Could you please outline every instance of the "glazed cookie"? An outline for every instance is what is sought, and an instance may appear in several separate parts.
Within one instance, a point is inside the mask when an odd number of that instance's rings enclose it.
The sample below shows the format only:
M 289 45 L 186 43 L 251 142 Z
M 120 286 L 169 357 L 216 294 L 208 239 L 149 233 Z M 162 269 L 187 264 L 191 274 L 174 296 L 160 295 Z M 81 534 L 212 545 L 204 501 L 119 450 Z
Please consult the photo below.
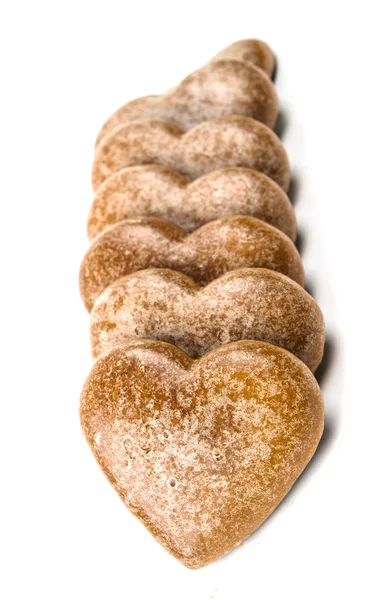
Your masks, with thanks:
M 322 359 L 325 334 L 323 315 L 316 302 L 302 287 L 284 275 L 271 270 L 258 268 L 232 271 L 215 280 L 203 289 L 182 273 L 165 269 L 152 269 L 140 271 L 120 279 L 107 288 L 97 300 L 91 314 L 91 339 L 92 353 L 95 358 L 115 346 L 132 339 L 151 338 L 172 343 L 192 357 L 198 357 L 218 346 L 238 340 L 247 339 L 263 341 L 282 347 L 291 352 L 304 362 L 314 372 Z
M 248 537 L 273 511 L 288 492 L 315 452 L 323 430 L 323 401 L 316 381 L 309 370 L 300 360 L 281 348 L 257 341 L 241 341 L 215 349 L 198 360 L 193 360 L 176 347 L 162 342 L 142 340 L 116 347 L 96 361 L 82 391 L 80 408 L 81 422 L 86 439 L 99 465 L 125 504 L 167 550 L 189 568 L 200 568 L 219 558 Z
M 213 171 L 191 182 L 177 172 L 160 165 L 145 165 L 121 169 L 104 181 L 98 189 L 88 217 L 88 236 L 91 240 L 108 226 L 126 218 L 132 218 L 140 216 L 151 216 L 171 221 L 186 231 L 190 232 L 208 222 L 224 216 L 237 215 L 246 215 L 253 216 L 265 221 L 283 231 L 294 241 L 296 236 L 296 223 L 293 208 L 285 192 L 271 179 L 262 173 L 249 169 L 234 167 Z
M 256 40 L 245 40 L 225 49 L 204 67 L 190 74 L 178 85 L 162 95 L 154 95 L 138 98 L 124 105 L 111 116 L 103 126 L 97 138 L 97 144 L 117 126 L 137 119 L 162 119 L 174 122 L 185 130 L 191 129 L 204 121 L 234 114 L 252 117 L 271 127 L 275 125 L 278 113 L 278 99 L 274 85 L 265 72 L 258 66 L 273 67 L 273 56 L 268 46 Z M 256 67 L 254 62 L 259 63 Z
M 244 167 L 262 172 L 271 178 L 287 192 L 290 180 L 290 168 L 286 152 L 278 137 L 268 127 L 253 119 L 241 116 L 231 116 L 208 121 L 187 132 L 171 122 L 157 119 L 136 121 L 119 126 L 106 136 L 96 149 L 92 172 L 92 186 L 95 191 L 109 176 L 126 167 L 147 164 L 160 164 L 175 170 L 190 179 L 195 179 L 211 171 L 226 167 Z
M 136 271 L 152 267 L 174 269 L 187 275 L 200 285 L 205 285 L 226 272 L 243 267 L 260 267 L 272 269 L 283 273 L 303 285 L 304 281 L 304 272 L 300 257 L 294 245 L 288 237 L 277 229 L 257 218 L 245 216 L 231 216 L 216 220 L 201 227 L 189 235 L 179 227 L 167 221 L 149 217 L 124 220 L 113 226 L 108 228 L 93 241 L 82 262 L 80 270 L 80 287 L 81 295 L 87 309 L 90 311 L 95 301 L 105 288 L 121 277 Z

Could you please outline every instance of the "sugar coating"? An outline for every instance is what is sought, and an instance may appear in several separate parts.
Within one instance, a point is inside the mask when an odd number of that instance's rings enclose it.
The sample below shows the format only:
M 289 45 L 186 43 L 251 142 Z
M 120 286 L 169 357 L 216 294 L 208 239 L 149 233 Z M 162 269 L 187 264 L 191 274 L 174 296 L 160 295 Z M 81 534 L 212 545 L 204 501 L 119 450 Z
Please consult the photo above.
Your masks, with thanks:
M 185 130 L 191 129 L 204 121 L 234 114 L 252 117 L 271 127 L 275 125 L 278 113 L 278 100 L 275 88 L 265 69 L 271 68 L 270 75 L 273 69 L 273 54 L 267 45 L 257 40 L 245 40 L 225 49 L 204 67 L 190 74 L 178 85 L 162 95 L 153 95 L 135 99 L 118 109 L 104 124 L 98 135 L 96 143 L 100 143 L 116 126 L 138 119 L 158 118 L 174 122 Z
M 211 220 L 230 215 L 249 215 L 263 220 L 283 231 L 294 241 L 296 236 L 296 222 L 293 208 L 285 192 L 271 179 L 262 173 L 249 169 L 234 167 L 213 171 L 191 182 L 176 171 L 161 165 L 144 165 L 121 169 L 104 181 L 98 189 L 89 214 L 88 223 L 88 235 L 91 240 L 107 227 L 123 219 L 141 216 L 151 216 L 171 221 L 189 233 Z
M 275 181 L 284 191 L 288 190 L 290 179 L 290 169 L 287 154 L 281 142 L 274 132 L 263 124 L 251 118 L 242 116 L 230 116 L 207 121 L 186 132 L 173 122 L 157 119 L 144 119 L 117 126 L 107 135 L 96 148 L 92 171 L 92 186 L 95 191 L 112 174 L 126 167 L 147 164 L 160 164 L 175 170 L 191 180 L 195 179 L 214 170 L 226 167 L 243 167 L 253 169 L 264 173 Z
M 82 261 L 79 278 L 81 296 L 87 309 L 91 310 L 95 301 L 105 288 L 124 275 L 147 268 L 167 268 L 179 271 L 190 277 L 200 285 L 205 285 L 225 273 L 239 268 L 260 267 L 279 271 L 303 285 L 304 279 L 304 271 L 300 257 L 294 245 L 288 237 L 276 228 L 254 217 L 242 216 L 229 216 L 210 222 L 188 235 L 185 231 L 170 222 L 150 217 L 124 220 L 108 228 L 95 238 Z
M 232 271 L 215 280 L 206 287 L 201 289 L 193 280 L 178 272 L 164 269 L 152 269 L 141 271 L 120 279 L 106 289 L 96 301 L 91 314 L 91 342 L 93 357 L 97 356 L 130 339 L 147 338 L 157 339 L 174 344 L 192 357 L 198 357 L 210 350 L 223 344 L 243 339 L 251 339 L 268 342 L 286 349 L 302 360 L 314 372 L 322 359 L 325 336 L 324 320 L 320 308 L 310 295 L 299 285 L 287 277 L 274 271 L 258 268 Z
M 269 46 L 257 40 L 241 40 L 222 51 L 210 63 L 161 96 L 139 98 L 121 108 L 106 123 L 98 136 L 91 182 L 97 193 L 89 216 L 88 233 L 93 242 L 82 263 L 80 273 L 81 295 L 89 311 L 95 302 L 91 317 L 91 339 L 94 356 L 99 355 L 81 394 L 81 425 L 98 463 L 124 502 L 168 551 L 190 568 L 199 568 L 222 556 L 254 531 L 277 506 L 312 457 L 323 431 L 323 402 L 316 382 L 307 366 L 314 371 L 320 361 L 324 342 L 324 319 L 316 303 L 296 282 L 303 284 L 304 274 L 299 256 L 291 241 L 296 237 L 294 213 L 286 195 L 290 179 L 289 163 L 283 146 L 272 130 L 278 114 L 278 98 L 270 78 L 275 60 Z
M 82 391 L 80 410 L 82 429 L 98 463 L 123 501 L 165 548 L 189 568 L 199 568 L 217 559 L 245 539 L 266 519 L 281 501 L 312 457 L 323 431 L 323 401 L 316 381 L 307 367 L 287 351 L 262 342 L 241 341 L 215 349 L 198 360 L 193 360 L 174 346 L 160 342 L 143 340 L 118 346 L 96 361 Z

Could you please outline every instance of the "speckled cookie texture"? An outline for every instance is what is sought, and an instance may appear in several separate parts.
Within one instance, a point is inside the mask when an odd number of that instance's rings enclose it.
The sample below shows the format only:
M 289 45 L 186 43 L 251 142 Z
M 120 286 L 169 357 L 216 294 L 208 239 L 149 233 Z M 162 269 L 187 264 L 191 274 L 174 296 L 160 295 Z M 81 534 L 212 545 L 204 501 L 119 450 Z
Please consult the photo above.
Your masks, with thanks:
M 198 357 L 220 345 L 242 339 L 260 340 L 285 348 L 297 356 L 314 372 L 322 358 L 325 334 L 323 316 L 316 302 L 302 287 L 287 277 L 274 271 L 259 268 L 232 271 L 215 280 L 206 287 L 201 289 L 193 280 L 178 272 L 164 269 L 143 270 L 118 280 L 106 289 L 96 302 L 91 313 L 91 341 L 93 356 L 97 356 L 126 341 L 138 338 L 150 338 L 172 343 L 192 357 Z
M 92 171 L 92 185 L 95 195 L 86 227 L 91 244 L 82 262 L 79 275 L 80 293 L 90 316 L 91 347 L 95 363 L 85 383 L 80 400 L 81 425 L 96 460 L 125 504 L 166 549 L 189 568 L 201 568 L 222 556 L 248 537 L 277 507 L 314 454 L 323 431 L 324 417 L 323 401 L 313 373 L 322 359 L 325 336 L 324 316 L 313 298 L 303 289 L 304 271 L 296 246 L 296 220 L 287 194 L 290 182 L 290 167 L 285 149 L 273 130 L 280 106 L 272 80 L 275 58 L 269 46 L 258 40 L 241 40 L 224 49 L 205 65 L 163 95 L 138 98 L 121 107 L 106 121 L 97 138 Z
M 188 235 L 184 230 L 167 221 L 149 217 L 124 220 L 108 228 L 94 240 L 83 259 L 80 270 L 80 292 L 86 307 L 90 311 L 98 296 L 111 284 L 120 277 L 142 269 L 152 268 L 169 268 L 184 273 L 200 285 L 205 285 L 226 272 L 239 268 L 260 267 L 279 271 L 303 285 L 304 281 L 304 271 L 300 257 L 293 243 L 285 234 L 261 220 L 246 216 L 231 216 L 210 222 Z
M 214 56 L 212 60 L 231 59 L 251 63 L 265 72 L 269 77 L 273 76 L 275 65 L 275 61 L 274 54 L 269 45 L 262 40 L 254 39 L 243 39 L 232 44 L 227 47 Z
M 217 218 L 233 215 L 247 215 L 257 217 L 280 229 L 294 241 L 296 236 L 296 223 L 293 209 L 289 199 L 283 190 L 271 179 L 262 173 L 249 169 L 234 167 L 213 171 L 191 182 L 176 171 L 160 165 L 146 165 L 121 169 L 104 181 L 98 189 L 90 211 L 87 228 L 88 236 L 91 240 L 108 226 L 124 219 L 142 216 L 150 216 L 169 220 L 189 232 Z
M 160 96 L 153 95 L 135 99 L 120 108 L 104 124 L 97 138 L 97 144 L 117 126 L 137 119 L 154 118 L 167 120 L 175 123 L 187 131 L 206 120 L 235 114 L 252 117 L 273 128 L 278 114 L 278 99 L 274 85 L 268 76 L 273 71 L 273 54 L 267 45 L 257 40 L 244 40 L 225 49 L 204 67 L 190 74 L 177 86 Z
M 287 154 L 280 140 L 273 131 L 260 122 L 248 117 L 234 115 L 205 122 L 187 132 L 172 122 L 158 119 L 144 119 L 131 122 L 117 127 L 103 139 L 96 149 L 92 171 L 92 184 L 94 191 L 109 177 L 115 172 L 127 167 L 146 164 L 160 164 L 175 170 L 192 180 L 214 170 L 226 167 L 241 167 L 250 168 L 264 173 L 275 181 L 287 192 L 290 180 L 290 169 Z
M 152 341 L 138 341 L 116 347 L 97 360 L 86 382 L 81 396 L 80 415 L 84 434 L 100 466 L 124 502 L 166 549 L 190 569 L 205 566 L 226 553 L 252 533 L 272 512 L 287 493 L 313 455 L 323 431 L 323 403 L 317 383 L 308 368 L 298 359 L 283 349 L 258 341 L 242 341 L 217 348 L 195 361 L 173 345 Z

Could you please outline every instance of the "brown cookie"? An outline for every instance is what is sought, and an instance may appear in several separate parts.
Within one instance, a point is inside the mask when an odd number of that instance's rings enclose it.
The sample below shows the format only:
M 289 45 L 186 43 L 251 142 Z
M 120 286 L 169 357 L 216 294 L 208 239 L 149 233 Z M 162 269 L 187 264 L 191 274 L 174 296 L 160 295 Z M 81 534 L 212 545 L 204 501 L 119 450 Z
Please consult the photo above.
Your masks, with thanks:
M 143 340 L 119 346 L 104 355 L 95 363 L 82 391 L 80 410 L 83 431 L 99 465 L 125 504 L 167 550 L 189 568 L 200 568 L 224 555 L 248 536 L 270 515 L 288 492 L 313 455 L 323 432 L 323 401 L 316 381 L 309 370 L 300 360 L 281 348 L 257 341 L 241 341 L 215 349 L 198 360 L 193 360 L 176 347 L 162 342 Z
M 94 358 L 116 346 L 131 339 L 152 338 L 174 344 L 192 357 L 198 357 L 210 350 L 223 344 L 245 339 L 264 341 L 282 347 L 291 352 L 304 362 L 314 372 L 322 359 L 325 336 L 324 320 L 320 309 L 312 297 L 299 285 L 284 275 L 271 270 L 258 268 L 231 271 L 210 283 L 207 287 L 201 288 L 191 279 L 179 272 L 163 269 L 152 269 L 140 271 L 120 279 L 107 288 L 96 301 L 91 314 L 91 345 Z
M 86 308 L 90 311 L 97 298 L 107 286 L 123 276 L 139 270 L 150 268 L 168 268 L 180 271 L 193 279 L 200 285 L 205 285 L 226 272 L 244 267 L 260 267 L 272 269 L 283 273 L 303 285 L 304 281 L 304 272 L 301 260 L 295 246 L 287 236 L 277 229 L 257 218 L 245 216 L 230 216 L 210 222 L 188 235 L 185 231 L 170 222 L 150 217 L 124 220 L 108 228 L 93 241 L 82 262 L 80 270 L 80 292 Z
M 275 60 L 273 52 L 267 43 L 256 39 L 243 39 L 230 45 L 213 57 L 212 61 L 216 60 L 227 59 L 237 60 L 254 64 L 257 67 L 261 69 L 271 78 L 273 74 L 275 65 Z
M 151 216 L 168 220 L 190 232 L 208 222 L 224 216 L 237 215 L 250 215 L 265 221 L 283 231 L 294 241 L 296 236 L 296 223 L 293 208 L 285 192 L 271 179 L 258 171 L 234 167 L 213 171 L 191 182 L 177 172 L 160 165 L 145 165 L 136 167 L 129 167 L 116 172 L 102 183 L 98 189 L 90 211 L 88 222 L 88 236 L 91 240 L 108 226 L 126 218 L 132 218 L 140 216 Z
M 263 70 L 254 64 L 252 59 L 268 67 L 273 63 L 273 56 L 268 46 L 256 40 L 245 40 L 225 49 L 204 67 L 190 74 L 178 85 L 162 95 L 154 95 L 138 98 L 126 104 L 119 109 L 106 121 L 98 135 L 96 145 L 117 126 L 137 119 L 162 119 L 174 122 L 185 130 L 191 129 L 204 121 L 234 114 L 252 117 L 264 123 L 270 127 L 274 127 L 278 113 L 278 100 L 274 84 Z
M 114 173 L 126 167 L 145 164 L 161 164 L 177 171 L 190 179 L 195 179 L 211 171 L 226 167 L 243 167 L 253 169 L 264 173 L 275 181 L 287 192 L 290 180 L 290 168 L 286 152 L 278 137 L 268 127 L 251 118 L 239 116 L 231 116 L 205 122 L 187 132 L 169 121 L 155 120 L 142 120 L 119 126 L 106 136 L 96 149 L 92 172 L 92 184 L 94 191 L 109 177 Z

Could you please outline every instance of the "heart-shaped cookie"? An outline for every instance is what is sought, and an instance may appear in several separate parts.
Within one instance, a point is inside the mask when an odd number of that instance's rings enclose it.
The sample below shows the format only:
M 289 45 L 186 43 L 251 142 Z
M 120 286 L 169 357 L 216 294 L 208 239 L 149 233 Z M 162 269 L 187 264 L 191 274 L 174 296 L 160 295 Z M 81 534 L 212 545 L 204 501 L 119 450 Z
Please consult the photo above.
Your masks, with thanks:
M 119 125 L 140 119 L 161 119 L 171 121 L 186 130 L 190 129 L 207 120 L 235 114 L 254 118 L 272 128 L 275 124 L 278 113 L 278 99 L 274 85 L 264 72 L 251 64 L 235 60 L 219 60 L 211 63 L 187 76 L 180 84 L 164 94 L 159 96 L 148 96 L 136 99 L 123 106 L 108 119 L 99 134 L 97 141 L 98 143 L 115 128 Z
M 235 114 L 252 117 L 264 123 L 270 127 L 274 126 L 278 112 L 278 100 L 274 84 L 260 67 L 273 70 L 273 56 L 268 46 L 256 40 L 245 40 L 225 49 L 204 67 L 192 73 L 177 86 L 162 95 L 155 95 L 138 98 L 126 104 L 116 111 L 104 124 L 97 138 L 97 144 L 112 130 L 119 125 L 138 119 L 154 118 L 172 121 L 187 131 L 206 120 Z
M 284 275 L 271 270 L 257 268 L 232 271 L 215 280 L 206 287 L 201 289 L 193 280 L 178 272 L 164 269 L 143 270 L 118 280 L 106 289 L 96 301 L 91 314 L 91 344 L 94 357 L 130 339 L 151 338 L 173 343 L 192 357 L 197 357 L 222 344 L 244 339 L 264 341 L 282 347 L 296 355 L 314 372 L 322 359 L 325 335 L 324 319 L 320 309 L 312 297 L 299 285 Z
M 221 168 L 234 166 L 249 168 L 265 173 L 287 191 L 290 180 L 290 166 L 285 149 L 273 131 L 260 122 L 248 117 L 238 116 L 230 116 L 205 122 L 187 132 L 172 122 L 160 120 L 140 120 L 119 126 L 109 133 L 96 148 L 92 171 L 92 184 L 94 191 L 111 175 L 122 168 L 145 164 L 161 164 L 177 171 L 190 179 L 195 179 L 211 171 Z
M 201 227 L 189 235 L 183 230 L 170 222 L 148 217 L 124 220 L 107 229 L 94 240 L 82 261 L 79 278 L 81 295 L 87 309 L 90 311 L 95 301 L 105 288 L 121 277 L 136 271 L 149 268 L 168 268 L 185 273 L 200 285 L 205 285 L 226 272 L 244 267 L 263 267 L 281 272 L 303 285 L 304 279 L 304 271 L 300 257 L 294 245 L 288 237 L 276 228 L 254 217 L 240 216 L 231 216 L 216 220 Z
M 249 215 L 263 220 L 283 231 L 294 241 L 296 236 L 296 223 L 293 208 L 285 192 L 271 179 L 262 173 L 249 169 L 234 167 L 213 171 L 191 182 L 179 173 L 162 165 L 145 165 L 121 169 L 104 181 L 98 189 L 88 217 L 88 238 L 92 239 L 107 227 L 123 219 L 141 216 L 150 216 L 169 220 L 189 232 L 217 218 L 233 215 Z
M 272 512 L 285 496 L 313 455 L 323 431 L 323 401 L 316 381 L 307 367 L 293 355 L 282 349 L 262 342 L 244 341 L 223 346 L 205 355 L 200 360 L 194 360 L 172 345 L 153 341 L 139 341 L 116 347 L 96 361 L 82 391 L 81 400 L 81 422 L 85 436 L 100 466 L 124 502 L 168 551 L 190 568 L 199 568 L 222 556 L 252 533 Z

